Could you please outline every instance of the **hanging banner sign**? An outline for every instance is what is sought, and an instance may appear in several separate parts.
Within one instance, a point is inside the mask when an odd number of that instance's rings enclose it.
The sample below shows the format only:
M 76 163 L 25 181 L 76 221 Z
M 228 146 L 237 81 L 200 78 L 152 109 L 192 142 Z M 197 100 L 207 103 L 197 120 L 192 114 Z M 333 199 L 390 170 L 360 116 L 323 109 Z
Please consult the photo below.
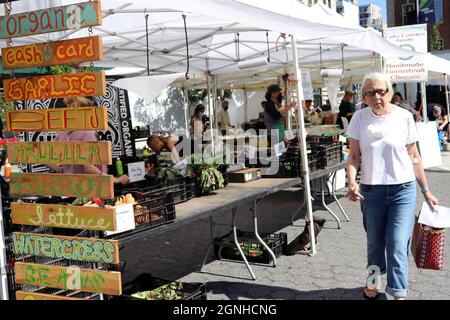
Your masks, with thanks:
M 103 60 L 102 38 L 99 36 L 81 38 L 69 40 L 35 44 L 22 46 L 2 48 L 2 60 L 4 69 L 28 68 L 67 64 L 78 64 L 83 62 Z
M 60 205 L 54 204 L 42 204 L 18 202 L 11 202 L 11 216 L 13 224 L 61 228 L 85 230 L 108 231 L 117 231 L 116 216 L 116 208 L 105 208 L 85 206 Z
M 59 236 L 40 234 L 13 232 L 12 236 L 14 253 L 17 255 L 29 255 L 55 259 L 62 259 L 96 263 L 102 262 L 105 263 L 117 264 L 120 262 L 119 257 L 119 249 L 117 240 L 106 240 L 95 238 L 86 238 Z
M 92 175 L 70 174 L 43 174 L 11 173 L 10 184 L 10 193 L 14 195 L 43 196 L 62 196 L 86 198 L 98 198 L 111 199 L 114 197 L 113 182 L 113 177 L 109 175 Z
M 108 116 L 106 107 L 80 107 L 78 108 L 63 108 L 47 109 L 25 110 L 15 110 L 6 112 L 6 123 L 8 131 L 16 132 L 21 131 L 28 132 L 33 131 L 74 131 L 78 130 L 83 131 L 108 130 Z
M 111 142 L 72 142 L 23 142 L 11 143 L 7 145 L 7 150 L 8 158 L 11 163 L 38 164 L 72 164 L 85 165 L 90 164 L 94 165 L 99 164 L 112 164 L 112 159 Z
M 428 71 L 425 65 L 425 58 L 421 55 L 416 55 L 416 53 L 427 53 L 428 46 L 427 33 L 427 24 L 421 24 L 419 25 L 410 25 L 402 27 L 396 27 L 385 29 L 384 36 L 387 40 L 405 49 L 411 50 L 411 55 L 406 57 L 385 59 L 384 70 L 385 74 L 389 76 L 390 80 L 394 83 L 423 82 L 428 81 Z
M 11 101 L 22 100 L 31 100 L 51 98 L 62 98 L 70 96 L 91 96 L 98 95 L 102 96 L 106 94 L 106 83 L 105 74 L 102 70 L 101 72 L 92 72 L 69 74 L 33 77 L 3 80 L 4 92 L 5 100 Z
M 39 34 L 55 32 L 101 25 L 102 21 L 100 1 L 91 1 L 82 3 L 33 11 L 9 15 L 0 17 L 0 39 L 5 39 L 17 37 L 21 37 Z
M 26 284 L 41 287 L 55 288 L 69 290 L 77 290 L 81 291 L 114 295 L 122 295 L 122 289 L 121 272 L 84 269 L 74 266 L 69 267 L 45 265 L 29 263 L 16 262 L 14 267 L 15 271 L 16 283 L 21 284 Z
M 16 300 L 87 300 L 85 299 L 79 298 L 75 298 L 63 296 L 47 294 L 38 293 L 34 292 L 16 291 Z

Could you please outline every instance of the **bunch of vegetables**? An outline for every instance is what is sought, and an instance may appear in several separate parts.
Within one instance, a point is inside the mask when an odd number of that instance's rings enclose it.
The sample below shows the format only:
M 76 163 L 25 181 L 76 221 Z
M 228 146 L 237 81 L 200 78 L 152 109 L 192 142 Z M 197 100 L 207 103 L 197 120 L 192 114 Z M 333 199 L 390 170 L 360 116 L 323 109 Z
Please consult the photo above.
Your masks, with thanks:
M 156 289 L 148 291 L 143 291 L 132 294 L 132 297 L 149 300 L 182 300 L 184 296 L 180 293 L 183 288 L 182 283 L 178 282 L 172 282 L 162 286 Z
M 169 167 L 166 168 L 158 168 L 154 170 L 153 171 L 151 177 L 155 179 L 154 180 L 155 185 L 165 185 L 173 181 L 180 180 L 178 179 L 183 178 L 183 174 L 182 176 L 179 171 L 173 168 Z
M 128 194 L 120 196 L 119 196 L 115 202 L 115 206 L 117 206 L 125 204 L 134 204 L 136 202 L 133 196 L 129 193 Z
M 198 186 L 200 190 L 200 194 L 206 194 L 224 187 L 224 179 L 221 172 L 220 173 L 219 169 L 225 170 L 223 169 L 227 166 L 223 162 L 224 157 L 223 154 L 218 154 L 217 156 L 205 159 L 201 159 L 199 155 L 192 155 L 191 162 L 188 166 L 188 174 L 194 177 L 196 177 Z

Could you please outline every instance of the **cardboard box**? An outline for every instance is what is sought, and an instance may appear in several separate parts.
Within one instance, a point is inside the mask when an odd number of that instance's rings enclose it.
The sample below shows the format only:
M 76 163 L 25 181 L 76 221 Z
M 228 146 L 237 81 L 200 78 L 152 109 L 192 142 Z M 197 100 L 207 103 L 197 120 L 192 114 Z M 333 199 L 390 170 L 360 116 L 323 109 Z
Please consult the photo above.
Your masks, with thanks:
M 245 183 L 247 182 L 256 180 L 261 178 L 262 177 L 261 170 L 258 168 L 247 168 L 249 169 L 244 169 L 232 172 L 229 172 L 229 182 L 240 183 Z

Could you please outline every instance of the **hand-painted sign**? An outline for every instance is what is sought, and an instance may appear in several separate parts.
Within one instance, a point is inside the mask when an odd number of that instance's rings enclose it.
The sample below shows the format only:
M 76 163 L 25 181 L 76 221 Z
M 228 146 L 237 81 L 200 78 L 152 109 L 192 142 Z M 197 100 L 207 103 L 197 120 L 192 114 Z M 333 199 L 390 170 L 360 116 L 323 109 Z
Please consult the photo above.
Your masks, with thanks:
M 84 300 L 86 299 L 79 298 L 75 298 L 63 296 L 47 294 L 38 293 L 34 292 L 16 291 L 16 300 Z
M 101 71 L 99 72 L 92 72 L 57 75 L 43 76 L 3 80 L 4 92 L 5 100 L 11 101 L 22 100 L 30 100 L 52 98 L 61 98 L 69 96 L 82 96 L 105 95 L 106 91 L 105 73 Z
M 116 217 L 116 208 L 101 208 L 85 206 L 58 205 L 50 204 L 20 203 L 14 201 L 11 205 L 11 212 L 12 222 L 16 224 L 38 226 L 86 230 L 111 231 L 117 230 Z
M 71 142 L 23 142 L 11 143 L 7 145 L 8 160 L 12 163 L 39 164 L 77 164 L 81 165 L 86 164 L 112 164 L 111 142 Z
M 113 177 L 109 175 L 96 175 L 60 174 L 42 174 L 12 173 L 10 180 L 10 193 L 14 195 L 45 196 L 63 196 L 89 198 L 98 198 L 111 199 L 114 197 L 113 182 Z
M 6 112 L 6 123 L 8 131 L 22 131 L 26 132 L 33 131 L 71 131 L 78 130 L 85 131 L 108 130 L 108 116 L 106 107 L 80 107 L 78 108 L 63 108 L 53 109 L 31 110 L 15 110 Z
M 96 238 L 88 238 L 72 237 L 38 234 L 13 232 L 12 236 L 14 253 L 17 255 L 27 255 L 38 256 L 48 258 L 55 258 L 96 263 L 100 262 L 107 263 L 116 264 L 120 263 L 119 256 L 118 240 L 104 240 Z
M 91 1 L 82 3 L 65 6 L 51 8 L 29 12 L 26 12 L 10 15 L 0 17 L 0 39 L 4 39 L 27 36 L 46 33 L 69 30 L 101 25 L 102 21 L 100 1 Z
M 101 36 L 88 37 L 76 39 L 44 43 L 38 43 L 30 45 L 2 48 L 2 60 L 4 69 L 27 68 L 66 64 L 77 64 L 88 61 L 95 61 L 103 59 L 102 40 Z
M 37 286 L 63 289 L 70 290 L 78 290 L 88 292 L 101 293 L 115 295 L 122 295 L 121 273 L 112 271 L 109 272 L 97 270 L 81 269 L 75 266 L 69 267 L 44 265 L 28 263 L 16 262 L 15 269 L 16 283 L 21 284 L 27 284 Z

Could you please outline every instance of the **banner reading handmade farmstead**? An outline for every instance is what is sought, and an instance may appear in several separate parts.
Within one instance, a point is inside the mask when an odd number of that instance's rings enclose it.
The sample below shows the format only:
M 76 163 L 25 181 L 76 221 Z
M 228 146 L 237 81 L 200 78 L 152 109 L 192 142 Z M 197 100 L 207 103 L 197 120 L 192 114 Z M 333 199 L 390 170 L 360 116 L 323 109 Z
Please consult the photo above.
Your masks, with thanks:
M 390 78 L 392 82 L 396 83 L 399 82 L 403 83 L 408 82 L 424 82 L 428 80 L 428 71 L 425 66 L 424 57 L 415 53 L 427 53 L 427 24 L 422 24 L 420 25 L 411 25 L 400 27 L 389 28 L 385 30 L 384 37 L 389 41 L 405 49 L 411 50 L 411 56 L 399 58 L 390 58 L 385 60 L 384 71 Z
M 82 3 L 65 6 L 49 8 L 47 9 L 8 15 L 0 17 L 0 39 L 6 39 L 55 32 L 101 25 L 102 21 L 100 1 L 91 1 Z
M 106 91 L 105 73 L 102 71 L 98 72 L 90 72 L 70 74 L 45 76 L 34 77 L 3 80 L 4 92 L 4 96 L 6 101 L 29 100 L 65 97 L 72 96 L 84 96 L 105 95 Z
M 29 45 L 13 47 L 2 48 L 2 60 L 4 69 L 27 68 L 40 67 L 67 64 L 78 64 L 83 62 L 100 60 L 103 58 L 102 39 L 100 36 L 92 36 L 83 38 L 43 43 L 38 43 Z

